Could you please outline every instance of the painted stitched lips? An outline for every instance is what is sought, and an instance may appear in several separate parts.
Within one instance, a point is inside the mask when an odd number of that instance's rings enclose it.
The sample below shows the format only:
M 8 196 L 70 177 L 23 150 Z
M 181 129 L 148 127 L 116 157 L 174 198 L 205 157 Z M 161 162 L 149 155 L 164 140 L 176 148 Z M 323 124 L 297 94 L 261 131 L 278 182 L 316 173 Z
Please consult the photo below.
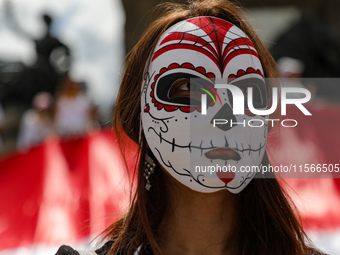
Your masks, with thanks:
M 207 158 L 212 159 L 230 160 L 234 160 L 236 161 L 240 160 L 240 156 L 236 151 L 231 148 L 218 148 L 209 151 L 204 154 Z M 229 183 L 231 181 L 235 178 L 235 173 L 231 171 L 227 171 L 220 169 L 216 171 L 216 174 L 219 179 L 225 183 Z
M 208 151 L 204 154 L 207 158 L 212 159 L 216 159 L 229 160 L 231 159 L 236 161 L 240 160 L 240 155 L 234 150 L 230 148 L 219 148 Z

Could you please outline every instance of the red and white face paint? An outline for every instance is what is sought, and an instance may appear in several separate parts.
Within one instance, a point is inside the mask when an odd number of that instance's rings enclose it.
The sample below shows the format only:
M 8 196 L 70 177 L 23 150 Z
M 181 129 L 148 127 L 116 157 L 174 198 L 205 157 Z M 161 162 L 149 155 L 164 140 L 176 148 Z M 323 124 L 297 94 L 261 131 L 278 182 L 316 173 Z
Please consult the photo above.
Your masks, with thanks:
M 224 20 L 213 17 L 196 17 L 178 23 L 171 27 L 161 36 L 151 57 L 151 62 L 143 83 L 141 104 L 142 108 L 141 116 L 143 129 L 148 145 L 162 167 L 181 183 L 196 191 L 207 193 L 227 188 L 231 193 L 238 193 L 244 189 L 254 176 L 255 172 L 246 171 L 247 167 L 260 165 L 264 155 L 267 136 L 267 125 L 255 127 L 260 122 L 252 120 L 264 120 L 269 116 L 257 116 L 246 111 L 246 115 L 232 115 L 232 98 L 227 89 L 215 88 L 215 84 L 221 81 L 232 84 L 246 91 L 247 87 L 252 85 L 257 109 L 267 108 L 267 98 L 262 66 L 254 46 L 244 32 L 234 25 Z M 201 115 L 201 93 L 206 93 L 208 98 L 207 115 Z M 214 118 L 231 120 L 235 125 L 226 125 L 216 126 L 212 124 Z

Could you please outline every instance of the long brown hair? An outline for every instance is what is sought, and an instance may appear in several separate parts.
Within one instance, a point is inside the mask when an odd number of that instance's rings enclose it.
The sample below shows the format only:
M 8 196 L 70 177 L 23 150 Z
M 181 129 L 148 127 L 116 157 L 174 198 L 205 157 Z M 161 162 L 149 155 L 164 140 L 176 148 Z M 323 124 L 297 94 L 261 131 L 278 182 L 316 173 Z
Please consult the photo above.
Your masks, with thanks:
M 156 14 L 158 18 L 154 21 L 128 55 L 126 59 L 126 66 L 114 112 L 114 127 L 122 152 L 125 152 L 125 143 L 126 135 L 139 146 L 136 168 L 138 181 L 131 207 L 126 216 L 113 224 L 105 231 L 106 237 L 115 240 L 109 254 L 132 254 L 140 247 L 141 254 L 146 254 L 148 249 L 157 255 L 162 253 L 157 238 L 157 231 L 165 211 L 169 198 L 166 185 L 166 177 L 163 171 L 155 171 L 151 178 L 152 188 L 148 193 L 145 189 L 144 164 L 146 145 L 145 138 L 140 129 L 140 112 L 141 88 L 145 73 L 151 55 L 158 40 L 165 30 L 177 22 L 199 16 L 213 16 L 229 21 L 244 31 L 252 41 L 259 55 L 264 70 L 265 78 L 277 78 L 276 65 L 272 57 L 253 30 L 242 17 L 242 9 L 229 1 L 215 0 L 206 0 L 204 1 L 191 1 L 187 4 L 166 3 L 158 6 Z M 238 196 L 235 209 L 239 214 L 234 221 L 233 234 L 236 254 L 243 254 L 247 255 L 254 254 L 260 255 L 287 254 L 305 255 L 309 249 L 305 243 L 305 234 L 293 211 L 291 202 L 288 196 L 275 178 L 255 178 Z M 266 155 L 263 163 L 269 163 Z

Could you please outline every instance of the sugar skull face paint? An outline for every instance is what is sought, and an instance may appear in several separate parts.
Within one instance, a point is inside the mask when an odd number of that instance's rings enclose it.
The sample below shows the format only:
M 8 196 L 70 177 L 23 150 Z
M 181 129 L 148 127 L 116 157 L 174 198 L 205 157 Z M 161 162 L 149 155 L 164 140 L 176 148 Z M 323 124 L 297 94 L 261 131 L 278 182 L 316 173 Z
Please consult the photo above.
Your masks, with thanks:
M 264 156 L 267 134 L 267 124 L 260 126 L 260 122 L 255 120 L 265 120 L 268 116 L 257 116 L 246 111 L 244 115 L 233 115 L 232 111 L 233 99 L 230 92 L 224 88 L 217 88 L 216 84 L 222 82 L 233 84 L 246 93 L 248 87 L 253 87 L 253 99 L 255 109 L 267 108 L 267 92 L 264 80 L 262 67 L 257 53 L 251 41 L 239 28 L 224 20 L 212 17 L 196 17 L 178 23 L 171 27 L 161 36 L 151 57 L 151 62 L 142 87 L 141 112 L 143 129 L 148 145 L 162 167 L 181 183 L 196 191 L 208 193 L 227 188 L 230 192 L 235 193 L 242 191 L 254 176 L 254 172 L 245 171 L 247 166 L 259 166 Z M 206 94 L 208 107 L 206 116 L 201 114 L 201 100 L 202 94 Z M 221 119 L 228 120 L 228 124 L 222 125 L 213 125 L 213 119 Z

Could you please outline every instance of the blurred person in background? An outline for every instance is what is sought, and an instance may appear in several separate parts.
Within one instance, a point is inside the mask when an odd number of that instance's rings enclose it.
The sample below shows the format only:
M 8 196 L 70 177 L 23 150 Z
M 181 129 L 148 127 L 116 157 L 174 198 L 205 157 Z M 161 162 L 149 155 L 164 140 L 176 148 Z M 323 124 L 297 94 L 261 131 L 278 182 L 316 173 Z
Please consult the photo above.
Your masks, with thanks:
M 289 57 L 282 57 L 277 60 L 278 69 L 280 76 L 283 80 L 282 86 L 288 87 L 301 88 L 307 88 L 311 93 L 311 97 L 314 101 L 316 97 L 316 90 L 315 85 L 310 83 L 304 84 L 302 79 L 305 66 L 305 65 L 302 60 L 297 59 Z M 301 98 L 302 95 L 299 93 L 288 93 L 286 98 Z
M 45 35 L 41 38 L 35 41 L 36 50 L 37 54 L 37 59 L 34 65 L 38 72 L 45 76 L 41 78 L 49 79 L 49 84 L 54 84 L 54 88 L 56 85 L 70 69 L 70 60 L 71 62 L 70 52 L 69 48 L 51 33 L 51 29 L 53 22 L 53 18 L 46 13 L 42 15 L 42 19 L 46 26 L 46 31 Z
M 34 43 L 36 56 L 35 60 L 30 66 L 20 62 L 12 62 L 4 61 L 0 63 L 0 100 L 3 104 L 7 115 L 6 124 L 3 131 L 4 135 L 4 152 L 9 152 L 15 149 L 22 142 L 18 142 L 18 138 L 20 130 L 20 123 L 25 110 L 30 109 L 34 96 L 38 93 L 42 91 L 48 92 L 54 94 L 57 86 L 70 69 L 71 65 L 71 53 L 68 46 L 55 37 L 52 32 L 53 19 L 47 12 L 40 15 L 41 21 L 45 26 L 45 32 L 39 39 L 29 33 L 22 27 L 15 14 L 15 2 L 6 0 L 3 6 L 5 11 L 6 24 L 10 26 L 12 32 Z
M 55 110 L 54 117 L 54 123 L 56 131 L 59 135 L 63 137 L 70 136 L 77 136 L 82 135 L 86 133 L 95 127 L 97 118 L 93 105 L 88 97 L 85 92 L 85 85 L 75 81 L 67 76 L 62 83 L 60 89 L 56 94 Z
M 34 95 L 41 91 L 49 92 L 53 94 L 57 86 L 70 69 L 71 65 L 71 53 L 68 46 L 53 35 L 52 30 L 54 20 L 51 15 L 46 12 L 41 14 L 40 18 L 45 27 L 45 33 L 38 39 L 23 28 L 15 14 L 15 3 L 12 1 L 5 1 L 4 5 L 6 18 L 7 23 L 16 34 L 34 43 L 36 55 L 35 61 L 29 66 L 24 65 L 15 70 L 15 76 L 11 79 L 7 81 L 8 85 L 2 98 L 7 103 L 24 104 L 29 107 L 33 99 Z
M 301 60 L 292 58 L 290 57 L 283 57 L 279 59 L 278 58 L 277 62 L 279 73 L 282 78 L 301 78 L 304 70 L 304 64 Z
M 25 112 L 22 117 L 17 143 L 17 148 L 20 150 L 26 150 L 34 145 L 39 143 L 43 141 L 46 137 L 52 134 L 53 132 L 52 111 L 51 112 L 52 107 L 53 99 L 51 94 L 47 92 L 40 92 L 34 97 L 32 105 L 33 107 Z
M 283 80 L 282 86 L 287 87 L 292 87 L 299 88 L 304 87 L 304 86 L 301 81 L 302 76 L 304 68 L 304 66 L 303 62 L 297 59 L 292 58 L 288 57 L 283 57 L 279 59 L 278 58 L 277 63 L 278 69 L 280 76 Z M 298 98 L 302 95 L 298 93 L 288 93 L 286 98 Z

